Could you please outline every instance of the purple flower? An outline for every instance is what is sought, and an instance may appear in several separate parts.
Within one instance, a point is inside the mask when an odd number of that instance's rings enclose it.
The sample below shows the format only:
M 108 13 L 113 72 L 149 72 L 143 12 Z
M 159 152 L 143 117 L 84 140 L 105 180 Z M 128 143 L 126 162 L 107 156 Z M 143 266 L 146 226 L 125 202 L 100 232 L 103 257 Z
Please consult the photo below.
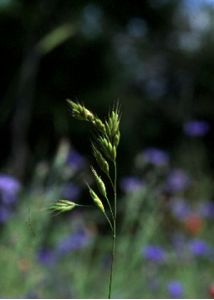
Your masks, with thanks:
M 193 120 L 184 124 L 184 131 L 187 136 L 194 137 L 200 137 L 206 135 L 209 129 L 209 124 L 205 121 L 201 121 Z
M 179 169 L 174 169 L 176 170 L 172 170 L 168 176 L 167 180 L 166 181 L 166 190 L 173 193 L 185 191 L 184 190 L 189 187 L 190 183 L 190 179 L 184 171 Z
M 125 177 L 121 180 L 120 185 L 120 187 L 122 191 L 126 193 L 133 192 L 137 191 L 138 190 L 143 187 L 143 182 L 139 179 L 136 177 Z
M 157 246 L 149 245 L 151 246 L 148 246 L 143 249 L 143 253 L 142 253 L 145 260 L 156 263 L 162 263 L 164 262 L 166 258 L 166 254 L 164 250 L 161 247 Z
M 167 288 L 170 298 L 176 299 L 183 298 L 183 288 L 181 283 L 177 281 L 172 281 L 168 283 Z
M 62 191 L 62 197 L 66 198 L 67 199 L 72 201 L 77 199 L 78 198 L 79 198 L 81 192 L 79 187 L 72 183 L 68 183 L 70 184 L 65 185 Z
M 3 223 L 4 223 L 10 218 L 11 214 L 10 210 L 6 207 L 2 206 L 0 206 L 0 224 Z
M 198 240 L 194 240 L 189 243 L 189 250 L 192 254 L 193 256 L 198 257 L 206 257 L 212 255 L 213 253 L 212 249 L 211 249 L 205 241 L 196 239 Z
M 207 202 L 201 203 L 198 208 L 198 213 L 203 217 L 209 219 L 213 219 L 214 217 L 214 202 L 209 201 Z
M 66 238 L 60 242 L 56 250 L 59 255 L 63 255 L 73 251 L 79 250 L 86 247 L 88 245 L 89 241 L 89 237 L 84 230 L 80 230 Z
M 19 192 L 21 188 L 21 186 L 19 182 L 14 178 L 8 175 L 1 174 L 0 177 L 0 198 L 3 204 L 10 204 L 15 202 L 17 199 L 17 195 Z
M 40 263 L 40 264 L 48 266 L 52 266 L 56 261 L 56 257 L 54 251 L 50 249 L 46 248 L 43 248 L 39 250 L 38 255 L 38 260 Z
M 173 215 L 178 219 L 183 220 L 188 216 L 190 212 L 190 208 L 187 204 L 183 199 L 172 199 L 171 203 L 170 204 L 170 209 Z
M 84 157 L 77 152 L 73 150 L 69 153 L 67 160 L 68 165 L 75 171 L 78 171 L 84 168 L 86 163 L 86 161 Z
M 147 148 L 143 153 L 144 161 L 151 164 L 159 167 L 167 165 L 169 161 L 169 157 L 167 153 L 165 151 L 155 148 Z

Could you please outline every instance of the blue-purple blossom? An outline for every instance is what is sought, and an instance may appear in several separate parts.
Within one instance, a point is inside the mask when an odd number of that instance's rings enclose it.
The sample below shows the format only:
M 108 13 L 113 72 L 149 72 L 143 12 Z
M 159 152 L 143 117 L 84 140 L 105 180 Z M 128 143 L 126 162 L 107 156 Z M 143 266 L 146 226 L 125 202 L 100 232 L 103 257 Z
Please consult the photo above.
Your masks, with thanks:
M 163 263 L 166 259 L 166 254 L 163 248 L 162 248 L 158 246 L 150 245 L 151 246 L 146 246 L 143 250 L 142 254 L 145 260 L 156 263 Z
M 192 120 L 184 124 L 184 131 L 187 136 L 194 137 L 201 137 L 207 134 L 207 133 L 209 129 L 209 124 L 205 121 Z
M 12 177 L 12 176 L 1 174 L 0 177 L 0 201 L 5 204 L 10 204 L 14 203 L 17 199 L 17 195 L 19 192 L 21 188 L 21 186 L 18 180 Z
M 84 248 L 89 244 L 89 240 L 90 240 L 88 235 L 84 230 L 80 230 L 75 233 L 71 235 L 59 242 L 59 243 L 56 250 L 57 254 L 62 255 Z
M 38 260 L 40 264 L 48 266 L 52 266 L 56 261 L 56 256 L 54 252 L 54 250 L 47 248 L 43 248 L 39 250 L 38 255 Z
M 189 244 L 189 250 L 193 256 L 198 257 L 206 257 L 211 256 L 213 255 L 213 251 L 210 247 L 206 242 L 202 240 L 197 239 L 192 241 Z
M 62 197 L 64 198 L 72 201 L 78 199 L 80 195 L 81 191 L 79 187 L 76 185 L 72 183 L 70 183 L 65 185 L 62 191 Z
M 120 182 L 120 187 L 122 191 L 126 193 L 135 192 L 140 189 L 141 189 L 144 184 L 143 181 L 136 177 L 124 177 Z
M 190 214 L 191 210 L 189 206 L 185 201 L 184 199 L 172 199 L 172 201 L 170 203 L 170 209 L 172 213 L 177 219 L 182 220 L 186 219 L 186 217 Z
M 76 151 L 74 150 L 72 150 L 69 154 L 67 159 L 67 163 L 74 171 L 78 171 L 84 168 L 86 163 L 86 161 L 84 157 Z
M 180 192 L 181 192 L 188 188 L 191 182 L 190 178 L 189 177 L 183 170 L 179 169 L 173 169 L 169 174 L 166 180 L 166 190 L 173 193 Z
M 172 281 L 168 283 L 167 287 L 168 293 L 170 297 L 170 298 L 175 299 L 183 298 L 183 293 L 184 293 L 182 284 L 178 281 Z
M 159 167 L 167 165 L 169 161 L 169 156 L 167 152 L 160 149 L 154 148 L 146 148 L 143 153 L 144 161 L 147 163 L 149 163 L 155 166 L 157 166 Z

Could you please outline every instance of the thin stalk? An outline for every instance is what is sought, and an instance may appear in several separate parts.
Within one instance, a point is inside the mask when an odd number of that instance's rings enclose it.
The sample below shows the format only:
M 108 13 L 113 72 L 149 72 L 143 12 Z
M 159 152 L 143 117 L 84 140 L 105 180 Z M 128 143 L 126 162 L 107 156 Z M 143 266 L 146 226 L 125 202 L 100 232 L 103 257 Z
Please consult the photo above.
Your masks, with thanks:
M 116 248 L 116 226 L 117 208 L 117 170 L 116 161 L 114 161 L 114 181 L 113 185 L 114 195 L 114 211 L 113 228 L 112 245 L 112 254 L 111 269 L 110 273 L 109 286 L 108 299 L 111 299 L 111 295 L 113 278 L 114 265 Z
M 109 200 L 107 196 L 105 198 L 107 202 L 111 213 L 112 219 L 114 222 L 114 214 Z
M 113 232 L 112 248 L 112 254 L 111 269 L 110 273 L 109 286 L 108 299 L 111 299 L 112 283 L 113 279 L 113 275 L 114 261 L 115 256 L 116 244 L 115 226 L 116 223 L 114 219 Z
M 108 178 L 111 184 L 113 190 L 114 192 L 114 184 L 110 176 L 111 175 L 107 175 Z
M 114 226 L 112 226 L 112 224 L 107 214 L 104 212 L 104 214 L 110 226 L 112 231 L 114 232 Z
M 117 213 L 117 168 L 116 161 L 114 161 L 114 209 L 115 219 L 116 221 Z

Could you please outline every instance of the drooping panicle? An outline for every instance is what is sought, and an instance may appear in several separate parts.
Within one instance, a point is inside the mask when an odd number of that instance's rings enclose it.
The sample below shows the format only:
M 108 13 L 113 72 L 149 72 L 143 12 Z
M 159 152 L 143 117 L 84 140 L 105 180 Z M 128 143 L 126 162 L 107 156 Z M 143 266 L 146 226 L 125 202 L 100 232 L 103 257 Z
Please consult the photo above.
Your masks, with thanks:
M 104 196 L 106 199 L 107 195 L 106 188 L 104 183 L 100 176 L 97 174 L 96 170 L 92 167 L 91 166 L 91 170 L 93 174 L 95 180 L 98 188 L 102 196 Z

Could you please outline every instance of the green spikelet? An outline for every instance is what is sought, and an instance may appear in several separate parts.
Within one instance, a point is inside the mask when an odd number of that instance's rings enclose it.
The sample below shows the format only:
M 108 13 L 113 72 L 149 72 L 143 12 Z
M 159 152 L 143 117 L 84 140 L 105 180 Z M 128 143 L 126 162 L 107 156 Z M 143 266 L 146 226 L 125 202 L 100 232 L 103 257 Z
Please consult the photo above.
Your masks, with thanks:
M 107 197 L 106 188 L 104 183 L 100 176 L 97 174 L 96 170 L 92 167 L 91 166 L 91 170 L 95 179 L 97 186 L 100 192 L 105 198 Z
M 98 130 L 103 134 L 107 133 L 106 132 L 106 128 L 104 123 L 97 117 L 95 117 L 92 123 L 93 123 L 93 124 L 97 130 Z
M 109 174 L 109 165 L 108 163 L 103 156 L 99 150 L 92 144 L 93 154 L 95 158 L 98 165 L 103 172 L 108 176 Z
M 109 140 L 106 139 L 108 138 L 103 137 L 99 137 L 98 140 L 101 147 L 103 153 L 109 160 L 114 161 L 115 161 L 116 157 L 116 147 L 113 145 L 112 144 Z
M 118 133 L 114 136 L 113 141 L 113 143 L 116 147 L 117 148 L 119 144 L 120 140 L 120 133 L 118 130 Z
M 77 206 L 78 206 L 77 204 L 68 200 L 60 200 L 57 202 L 49 208 L 52 212 L 62 213 L 67 212 L 72 210 Z
M 82 120 L 90 122 L 94 123 L 93 122 L 95 117 L 93 113 L 86 108 L 84 107 L 86 106 L 79 104 L 81 103 L 76 103 L 70 100 L 67 100 L 67 101 L 71 107 L 72 111 L 72 113 L 73 117 L 79 120 Z
M 120 119 L 119 115 L 118 108 L 117 108 L 111 112 L 108 117 L 108 120 L 105 122 L 106 132 L 109 139 L 115 147 L 117 147 L 119 143 L 120 139 L 120 133 L 119 129 Z
M 113 161 L 115 161 L 117 156 L 117 153 L 116 146 L 113 146 L 112 149 Z
M 70 100 L 67 100 L 72 110 L 72 113 L 73 117 L 79 120 L 87 121 L 91 123 L 95 128 L 103 134 L 106 134 L 106 127 L 102 120 L 100 119 L 96 116 L 89 110 L 83 105 L 79 103 L 76 103 Z
M 88 186 L 90 195 L 95 204 L 102 212 L 103 213 L 105 214 L 105 209 L 102 202 L 98 196 L 93 190 L 94 189 L 90 188 L 90 186 Z

